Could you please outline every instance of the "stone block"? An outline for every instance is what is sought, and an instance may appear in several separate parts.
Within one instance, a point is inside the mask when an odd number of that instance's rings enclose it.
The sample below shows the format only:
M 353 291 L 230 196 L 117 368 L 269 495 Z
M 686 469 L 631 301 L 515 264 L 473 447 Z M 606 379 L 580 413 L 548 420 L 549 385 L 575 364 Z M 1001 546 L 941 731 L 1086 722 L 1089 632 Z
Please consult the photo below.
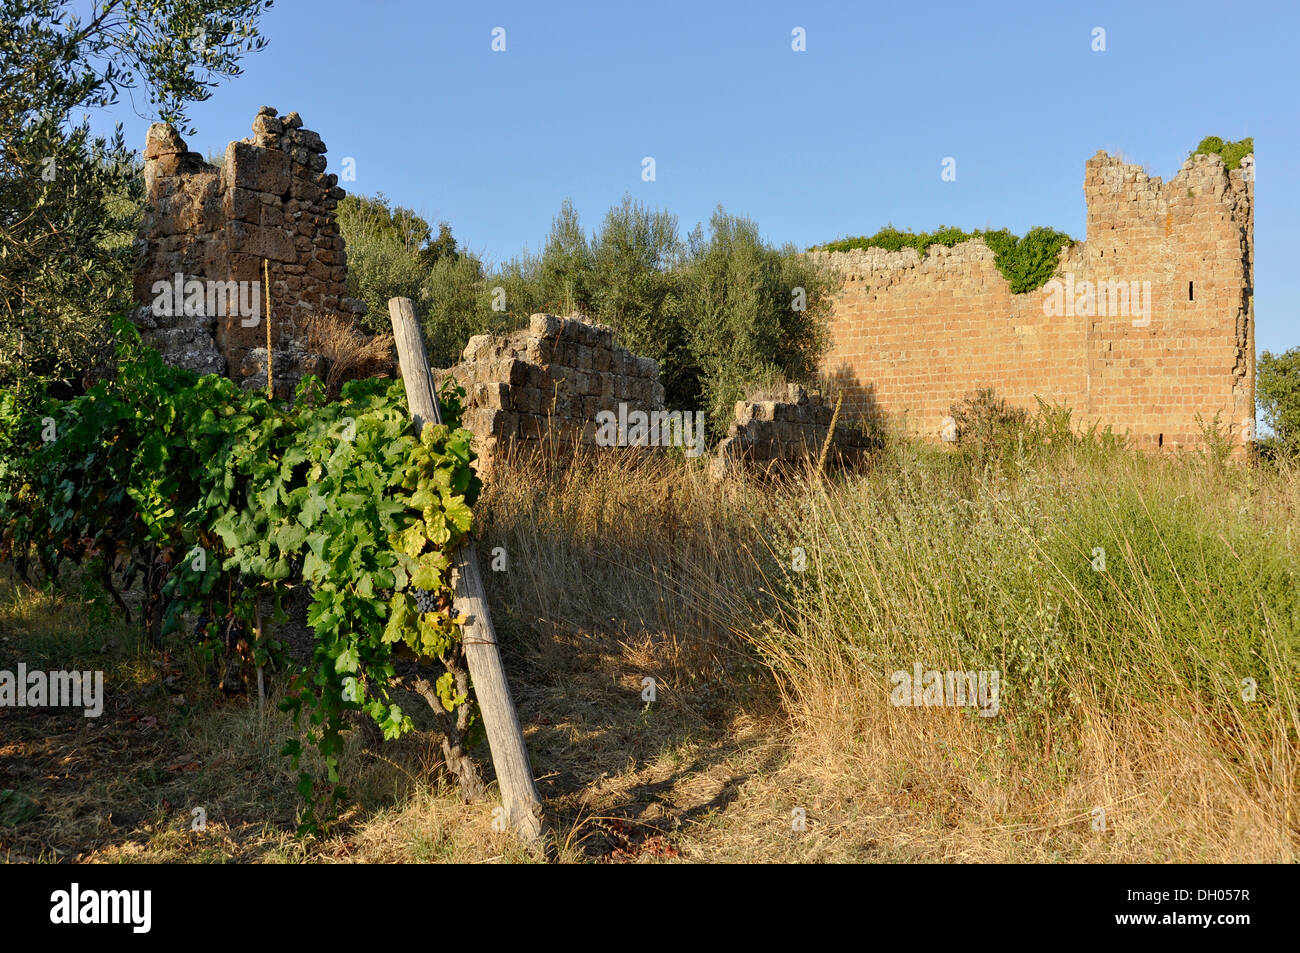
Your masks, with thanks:
M 525 377 L 525 386 L 539 389 L 549 394 L 554 386 L 552 376 L 548 369 L 535 364 L 528 363 Z
M 462 353 L 463 360 L 467 362 L 481 360 L 492 352 L 493 339 L 491 335 L 484 334 L 471 336 Z
M 161 156 L 177 154 L 188 152 L 188 147 L 175 128 L 165 123 L 153 123 L 146 134 L 146 143 L 143 156 L 146 161 L 155 159 Z
M 278 137 L 284 133 L 283 123 L 272 114 L 270 115 L 259 112 L 252 124 L 252 131 L 257 135 Z
M 551 339 L 544 337 L 530 337 L 522 353 L 525 359 L 535 364 L 542 365 L 549 365 L 554 355 L 554 344 Z
M 512 358 L 499 358 L 490 362 L 487 371 L 488 379 L 499 381 L 515 386 L 527 386 L 529 365 L 522 361 Z
M 289 191 L 290 176 L 287 156 L 279 152 L 258 147 L 250 143 L 232 141 L 227 148 L 225 160 L 229 175 L 235 186 L 278 196 Z

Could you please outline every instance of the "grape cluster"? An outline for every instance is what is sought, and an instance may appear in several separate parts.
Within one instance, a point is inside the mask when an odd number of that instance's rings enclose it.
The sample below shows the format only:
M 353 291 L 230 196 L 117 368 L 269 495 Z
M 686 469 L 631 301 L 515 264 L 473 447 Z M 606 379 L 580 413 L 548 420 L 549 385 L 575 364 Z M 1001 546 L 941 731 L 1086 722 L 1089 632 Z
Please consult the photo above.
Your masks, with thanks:
M 438 601 L 435 590 L 422 589 L 416 588 L 412 590 L 417 606 L 419 612 L 424 613 L 436 611 L 438 607 Z

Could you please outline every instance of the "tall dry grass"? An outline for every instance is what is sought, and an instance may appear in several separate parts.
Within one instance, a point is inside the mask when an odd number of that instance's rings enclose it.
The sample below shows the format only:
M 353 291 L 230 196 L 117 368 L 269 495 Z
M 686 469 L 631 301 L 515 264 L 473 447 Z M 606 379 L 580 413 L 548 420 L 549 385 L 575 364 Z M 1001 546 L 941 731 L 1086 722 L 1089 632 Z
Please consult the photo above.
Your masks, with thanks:
M 1300 647 L 1300 473 L 1194 456 L 1139 455 L 1097 435 L 1083 440 L 1054 432 L 953 452 L 893 439 L 857 473 L 759 478 L 739 472 L 715 483 L 704 460 L 551 450 L 531 457 L 498 458 L 476 514 L 492 612 L 564 860 L 589 859 L 599 816 L 619 815 L 670 833 L 684 860 L 1295 861 L 1300 845 L 1300 768 L 1297 651 Z M 527 857 L 490 828 L 490 804 L 465 805 L 439 779 L 435 742 L 423 732 L 376 749 L 352 738 L 343 775 L 357 798 L 342 834 L 310 846 L 291 842 L 292 780 L 276 751 L 288 727 L 279 712 L 219 700 L 196 669 L 184 678 L 188 713 L 166 743 L 206 766 L 203 774 L 172 773 L 173 752 L 135 769 L 167 783 L 134 788 L 142 833 L 98 856 L 180 859 L 202 848 L 222 857 L 318 860 L 483 860 Z M 894 706 L 890 673 L 923 669 L 1000 672 L 999 713 L 987 719 L 971 708 Z M 0 605 L 0 646 L 16 659 L 48 648 L 48 666 L 103 642 L 104 624 L 80 626 L 76 647 L 51 637 L 43 601 Z M 186 810 L 152 822 L 161 801 L 207 804 L 215 825 L 231 824 L 221 845 L 189 834 Z M 46 808 L 80 832 L 82 801 L 110 797 L 107 786 Z M 149 661 L 131 649 L 121 684 L 149 676 Z M 141 704 L 162 718 L 172 703 L 140 681 Z M 649 671 L 659 680 L 659 701 L 642 705 L 639 679 Z M 808 831 L 791 832 L 793 808 L 807 811 Z M 57 618 L 79 611 L 72 593 Z M 247 824 L 274 815 L 265 833 Z
M 678 642 L 686 679 L 746 670 L 740 645 L 750 645 L 770 673 L 789 723 L 787 769 L 772 784 L 783 804 L 811 794 L 832 813 L 874 805 L 876 848 L 895 858 L 980 860 L 1293 861 L 1300 838 L 1296 652 L 1300 647 L 1299 476 L 1292 470 L 1256 469 L 1210 456 L 1155 457 L 1131 451 L 1102 434 L 1074 438 L 1052 430 L 971 456 L 896 440 L 863 472 L 825 482 L 810 473 L 781 482 L 742 476 L 715 484 L 696 461 L 610 457 L 515 461 L 499 471 L 483 505 L 486 539 L 511 554 L 510 573 L 498 576 L 499 600 L 556 629 L 654 633 Z M 1001 696 L 996 718 L 952 707 L 895 707 L 889 675 L 918 663 L 926 670 L 999 671 Z M 861 856 L 861 842 L 849 837 L 820 857 Z
M 360 330 L 354 320 L 330 313 L 309 315 L 304 321 L 302 330 L 305 336 L 308 350 L 327 359 L 325 385 L 330 399 L 337 399 L 344 382 L 375 375 L 391 368 L 394 358 L 394 340 L 391 334 L 367 335 Z
M 784 558 L 796 545 L 808 553 L 805 571 L 780 570 L 781 609 L 771 618 L 750 620 L 746 633 L 775 675 L 794 726 L 800 761 L 834 803 L 860 798 L 886 809 L 879 840 L 916 857 L 965 860 L 1294 861 L 1300 840 L 1297 678 L 1300 620 L 1296 526 L 1300 486 L 1295 472 L 1268 473 L 1197 457 L 1157 458 L 1088 443 L 979 468 L 958 456 L 898 445 L 868 476 L 781 500 L 784 530 L 772 537 L 774 555 Z M 894 706 L 889 675 L 919 664 L 927 671 L 997 670 L 1001 677 L 1001 712 L 987 719 L 968 708 Z
M 681 455 L 657 457 L 556 449 L 546 453 L 498 457 L 477 511 L 485 563 L 499 546 L 508 558 L 508 571 L 487 573 L 494 607 L 499 605 L 506 620 L 537 635 L 577 633 L 589 638 L 670 640 L 680 650 L 686 679 L 725 674 L 736 666 L 753 668 L 753 657 L 735 637 L 732 621 L 763 596 L 762 535 L 768 516 L 760 484 L 742 478 L 719 484 L 710 480 L 706 466 Z

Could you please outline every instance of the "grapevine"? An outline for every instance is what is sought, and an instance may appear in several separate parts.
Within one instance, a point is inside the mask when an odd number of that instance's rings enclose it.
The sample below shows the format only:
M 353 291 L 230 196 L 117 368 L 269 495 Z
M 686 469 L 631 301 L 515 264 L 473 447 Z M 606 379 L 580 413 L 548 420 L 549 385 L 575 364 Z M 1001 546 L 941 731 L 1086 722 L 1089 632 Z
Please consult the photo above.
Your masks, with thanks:
M 330 812 L 344 794 L 337 769 L 349 712 L 364 712 L 389 739 L 411 730 L 412 722 L 390 696 L 398 646 L 447 667 L 435 690 L 446 712 L 465 704 L 467 691 L 456 691 L 461 620 L 454 614 L 450 554 L 471 530 L 481 484 L 474 472 L 470 432 L 460 427 L 462 390 L 449 380 L 438 394 L 444 422 L 413 436 L 401 383 L 379 379 L 348 382 L 337 402 L 325 402 L 319 380 L 304 380 L 292 403 L 277 402 L 225 379 L 166 366 L 156 352 L 141 346 L 135 328 L 118 319 L 118 375 L 69 401 L 41 401 L 0 391 L 0 555 L 28 577 L 35 557 L 53 580 L 64 562 L 93 564 L 125 612 L 117 590 L 140 580 L 146 593 L 143 623 L 155 640 L 196 627 L 210 637 L 236 623 L 251 633 L 258 604 L 274 606 L 272 621 L 283 622 L 285 597 L 294 585 L 306 585 L 312 596 L 307 618 L 314 635 L 311 661 L 295 675 L 283 706 L 324 761 L 323 777 L 304 770 L 301 737 L 290 738 L 282 748 L 298 772 L 307 831 L 319 825 L 318 805 L 327 801 Z M 282 655 L 274 639 L 264 638 L 252 647 L 258 665 Z

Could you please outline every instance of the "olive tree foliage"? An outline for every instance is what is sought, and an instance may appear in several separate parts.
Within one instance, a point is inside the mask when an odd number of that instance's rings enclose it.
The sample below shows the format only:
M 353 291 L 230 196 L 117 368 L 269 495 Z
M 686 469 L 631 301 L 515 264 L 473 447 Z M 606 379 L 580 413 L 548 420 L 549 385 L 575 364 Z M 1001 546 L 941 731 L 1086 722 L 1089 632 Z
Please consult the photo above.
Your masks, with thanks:
M 735 403 L 752 383 L 776 379 L 811 381 L 825 342 L 825 321 L 836 282 L 791 246 L 776 247 L 764 242 L 754 221 L 716 209 L 706 232 L 699 225 L 683 240 L 676 217 L 627 198 L 608 211 L 597 231 L 587 237 L 570 202 L 563 203 L 540 255 L 519 257 L 498 268 L 487 280 L 505 289 L 512 313 L 525 316 L 535 310 L 585 314 L 614 329 L 623 347 L 658 361 L 667 404 L 676 409 L 705 410 L 714 436 L 724 431 Z
M 107 317 L 128 307 L 131 299 L 132 242 L 141 212 L 141 171 L 118 126 L 111 136 L 92 133 L 89 114 L 116 104 L 125 90 L 142 106 L 191 135 L 185 116 L 186 104 L 207 99 L 222 79 L 239 75 L 241 55 L 265 46 L 256 24 L 272 0 L 95 0 L 89 4 L 58 0 L 6 0 L 0 8 L 0 384 L 33 377 L 65 382 L 75 380 L 96 358 L 106 342 Z
M 388 326 L 387 300 L 392 297 L 405 297 L 418 300 L 426 269 L 421 260 L 421 250 L 430 237 L 429 225 L 409 210 L 392 206 L 381 193 L 375 197 L 349 195 L 340 201 L 336 211 L 338 224 L 345 243 L 348 269 L 347 277 L 349 294 L 368 305 L 363 323 L 372 331 L 385 331 Z
M 716 435 L 731 421 L 735 402 L 744 398 L 749 384 L 780 379 L 796 382 L 813 382 L 826 341 L 826 323 L 837 281 L 825 268 L 814 265 L 791 244 L 776 248 L 764 242 L 754 221 L 729 214 L 719 206 L 710 219 L 708 236 L 698 226 L 689 237 L 679 306 L 687 338 L 686 351 L 692 356 L 699 382 L 698 399 Z
M 1300 453 L 1300 346 L 1277 354 L 1265 350 L 1258 359 L 1256 383 L 1256 400 L 1263 419 L 1273 431 L 1273 440 L 1279 448 L 1289 453 Z
M 417 301 L 434 365 L 454 365 L 471 335 L 522 328 L 532 313 L 581 314 L 613 328 L 621 344 L 635 354 L 658 360 L 666 401 L 671 408 L 706 411 L 714 436 L 725 430 L 735 403 L 756 382 L 812 380 L 825 341 L 825 320 L 836 282 L 792 246 L 774 247 L 763 240 L 754 221 L 716 210 L 705 229 L 699 225 L 683 240 L 676 216 L 626 198 L 607 212 L 597 229 L 588 235 L 571 203 L 564 201 L 538 254 L 526 253 L 489 269 L 478 258 L 459 248 L 444 223 L 436 240 L 427 222 L 408 209 L 393 206 L 383 197 L 348 196 L 337 210 L 347 250 L 349 293 L 368 304 L 367 326 L 377 332 L 387 328 L 387 299 L 403 295 Z
M 338 204 L 337 215 L 347 254 L 349 294 L 368 305 L 362 325 L 379 334 L 390 328 L 387 301 L 393 297 L 408 297 L 417 303 L 432 365 L 446 367 L 457 362 L 470 335 L 507 329 L 510 322 L 503 306 L 493 308 L 505 295 L 495 294 L 486 281 L 480 258 L 459 247 L 448 223 L 439 223 L 437 238 L 428 222 L 410 209 L 394 205 L 382 194 L 375 196 L 348 195 Z

